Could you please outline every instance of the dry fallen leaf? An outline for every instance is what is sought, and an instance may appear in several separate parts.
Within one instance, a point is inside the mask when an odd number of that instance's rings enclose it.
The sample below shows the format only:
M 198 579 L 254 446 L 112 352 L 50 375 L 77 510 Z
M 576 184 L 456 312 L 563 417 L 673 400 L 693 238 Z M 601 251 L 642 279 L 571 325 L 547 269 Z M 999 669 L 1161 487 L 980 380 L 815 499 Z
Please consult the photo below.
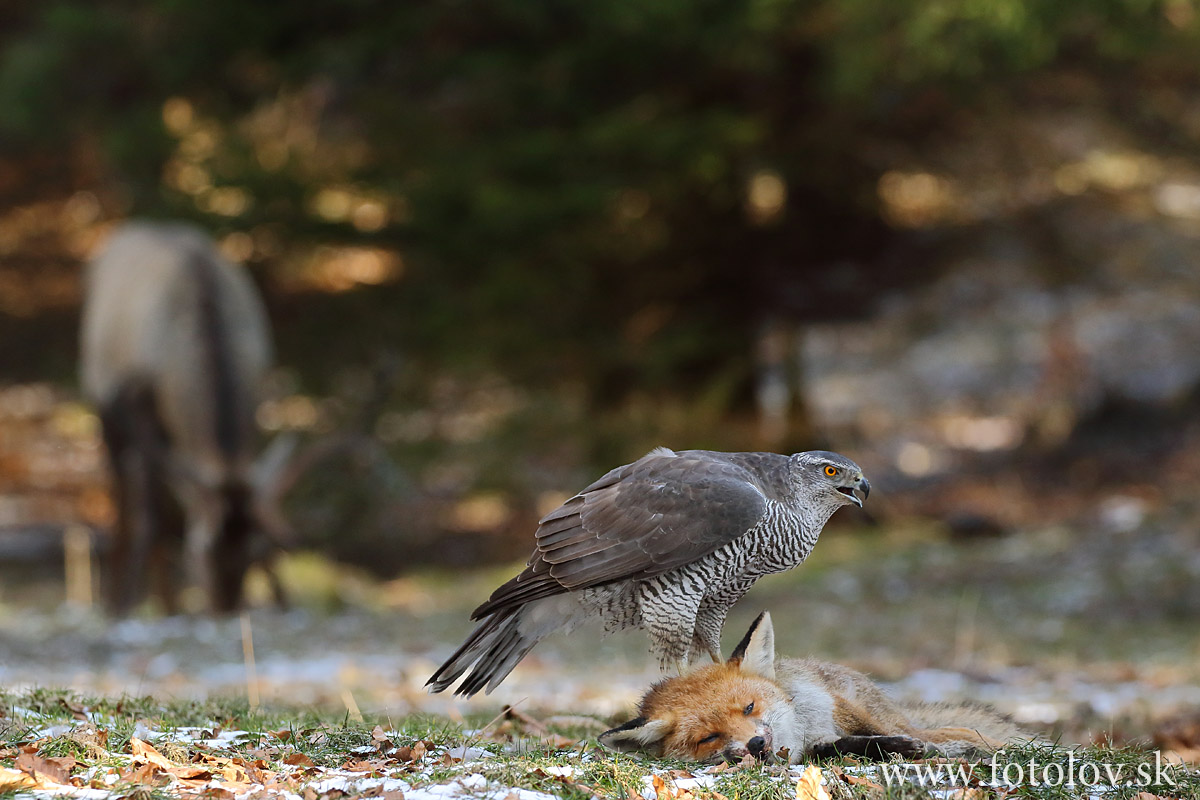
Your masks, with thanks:
M 837 765 L 831 765 L 827 768 L 838 779 L 850 785 L 862 786 L 867 789 L 884 791 L 885 787 L 870 779 L 857 775 L 847 773 L 843 768 Z
M 152 745 L 136 737 L 131 737 L 130 742 L 130 749 L 134 762 L 152 764 L 163 769 L 169 769 L 175 765 L 164 756 Z
M 502 714 L 506 719 L 518 722 L 528 729 L 543 735 L 549 734 L 546 726 L 540 721 L 514 707 L 506 704 L 502 709 Z
M 0 766 L 0 793 L 12 792 L 21 789 L 41 789 L 54 790 L 58 786 L 50 781 L 26 773 L 19 770 Z
M 384 767 L 384 762 L 380 761 L 358 760 L 351 760 L 341 764 L 341 769 L 352 772 L 357 772 L 375 774 L 381 774 Z
M 822 772 L 820 768 L 809 764 L 797 781 L 796 788 L 796 794 L 797 800 L 831 800 L 830 795 L 821 784 Z
M 280 752 L 279 748 L 271 746 L 267 747 L 257 748 L 246 751 L 246 754 L 254 758 L 265 761 L 273 760 Z
M 165 781 L 169 782 L 170 778 L 162 767 L 154 763 L 144 762 L 140 764 L 136 763 L 120 773 L 120 779 L 129 783 L 156 785 Z
M 424 758 L 428 751 L 427 747 L 424 742 L 420 741 L 411 746 L 408 745 L 395 748 L 388 753 L 389 763 L 408 763 L 419 762 Z
M 672 783 L 667 782 L 658 773 L 651 776 L 657 800 L 695 800 L 693 793 L 688 790 L 680 790 Z
M 35 754 L 24 752 L 15 759 L 14 766 L 20 771 L 47 779 L 53 782 L 62 784 L 67 783 L 71 772 L 77 764 L 76 760 L 71 756 L 64 757 L 44 758 Z
M 59 699 L 60 704 L 66 709 L 70 711 L 74 719 L 81 721 L 88 721 L 86 709 L 82 704 L 69 700 L 64 697 Z
M 303 753 L 299 752 L 293 752 L 283 759 L 284 763 L 291 766 L 297 766 L 312 767 L 316 766 L 310 757 Z
M 859 776 L 847 776 L 847 782 L 852 785 L 859 785 L 871 789 L 876 789 L 883 790 L 885 787 L 867 778 Z

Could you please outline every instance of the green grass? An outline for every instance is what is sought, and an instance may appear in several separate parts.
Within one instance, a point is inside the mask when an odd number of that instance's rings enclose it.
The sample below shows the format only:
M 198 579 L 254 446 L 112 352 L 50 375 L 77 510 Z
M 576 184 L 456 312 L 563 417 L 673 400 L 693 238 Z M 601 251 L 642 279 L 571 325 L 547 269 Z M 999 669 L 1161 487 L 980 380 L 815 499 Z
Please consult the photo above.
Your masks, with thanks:
M 695 765 L 608 753 L 594 744 L 594 727 L 570 720 L 565 726 L 546 725 L 551 737 L 522 728 L 520 720 L 468 719 L 459 724 L 433 715 L 391 719 L 368 716 L 361 721 L 312 709 L 251 709 L 242 699 L 161 703 L 149 697 L 93 698 L 45 689 L 20 694 L 0 693 L 0 766 L 12 767 L 19 747 L 33 745 L 41 758 L 72 756 L 81 763 L 75 774 L 89 767 L 121 766 L 128 763 L 129 741 L 139 723 L 167 733 L 189 727 L 247 731 L 250 735 L 216 756 L 267 757 L 269 770 L 288 772 L 287 758 L 301 752 L 320 768 L 336 769 L 356 759 L 375 759 L 381 776 L 403 778 L 415 791 L 474 773 L 484 776 L 491 786 L 533 790 L 572 800 L 591 797 L 628 798 L 641 794 L 646 778 L 656 772 L 667 777 L 704 773 Z M 1153 778 L 1154 754 L 1138 748 L 1070 748 L 1032 743 L 1013 747 L 971 766 L 982 779 L 1029 771 L 1031 762 L 1040 775 L 1055 775 L 1073 765 L 1080 778 L 1103 777 L 1104 764 L 1121 777 L 1137 778 L 1139 768 Z M 833 800 L 928 800 L 942 796 L 908 783 L 885 784 L 878 766 L 847 760 L 821 762 Z M 722 771 L 712 787 L 692 790 L 696 800 L 721 796 L 734 800 L 763 800 L 795 797 L 795 774 L 783 766 L 753 766 Z M 1117 800 L 1133 800 L 1141 791 L 1162 797 L 1200 800 L 1200 773 L 1174 768 L 1169 772 L 1176 785 L 1162 781 L 1122 787 L 1100 796 Z M 1081 800 L 1095 791 L 1081 785 L 1036 785 L 1023 776 L 1018 786 L 1000 792 L 978 785 L 977 799 L 1028 798 L 1035 800 Z M 107 753 L 83 745 L 70 731 L 39 737 L 38 730 L 57 725 L 87 726 L 77 718 L 82 713 L 91 714 L 97 727 L 108 732 Z M 139 785 L 126 782 L 113 785 L 113 797 L 161 800 L 176 796 L 169 787 Z M 186 740 L 178 744 L 158 744 L 159 750 L 179 765 L 214 754 Z M 462 765 L 446 757 L 447 749 L 465 745 L 488 751 L 492 757 Z M 837 776 L 837 767 L 873 780 L 881 787 L 848 783 Z M 429 751 L 424 760 L 408 761 L 395 755 L 419 744 Z M 555 775 L 563 767 L 573 768 L 570 776 Z M 16 791 L 4 791 L 0 800 L 18 796 Z M 382 725 L 383 737 L 372 735 Z
M 804 568 L 764 579 L 734 611 L 726 628 L 726 649 L 762 607 L 772 609 L 781 653 L 797 656 L 812 653 L 864 667 L 884 678 L 897 678 L 927 666 L 987 674 L 994 668 L 1021 665 L 1042 681 L 1095 675 L 1100 682 L 1143 680 L 1145 674 L 1173 684 L 1194 685 L 1200 675 L 1195 656 L 1195 618 L 1172 613 L 1166 601 L 1179 592 L 1174 582 L 1154 580 L 1160 569 L 1133 569 L 1130 553 L 1155 543 L 1170 556 L 1168 527 L 1137 536 L 1082 540 L 1052 528 L 994 540 L 953 544 L 932 527 L 915 525 L 868 530 L 831 529 Z M 168 733 L 188 726 L 247 731 L 236 752 L 263 751 L 271 770 L 285 771 L 287 755 L 300 752 L 322 769 L 335 769 L 354 759 L 380 756 L 372 730 L 381 724 L 390 743 L 403 748 L 422 742 L 432 753 L 419 764 L 390 762 L 383 771 L 418 789 L 476 772 L 499 786 L 536 790 L 564 798 L 640 796 L 647 776 L 656 771 L 688 769 L 688 765 L 612 755 L 595 746 L 593 726 L 568 725 L 553 728 L 560 749 L 536 732 L 486 714 L 457 721 L 430 715 L 389 716 L 368 710 L 387 706 L 366 684 L 353 691 L 366 712 L 363 721 L 351 720 L 341 706 L 251 708 L 243 697 L 188 701 L 129 696 L 85 697 L 48 688 L 0 695 L 0 751 L 35 742 L 41 757 L 73 756 L 86 767 L 126 765 L 130 740 L 140 723 Z M 465 634 L 468 609 L 516 568 L 502 568 L 466 573 L 426 574 L 370 587 L 359 594 L 377 604 L 352 617 L 352 633 L 375 640 L 439 641 Z M 1107 764 L 1130 775 L 1154 756 L 1139 747 L 1069 749 L 1031 746 L 1009 750 L 997 760 L 998 769 L 1035 762 L 1039 769 L 1070 761 Z M 712 789 L 697 789 L 696 800 L 719 794 L 731 800 L 795 797 L 795 777 L 777 766 L 725 771 Z M 928 799 L 941 796 L 907 783 L 875 788 L 836 779 L 831 768 L 853 762 L 823 763 L 833 800 Z M 1091 741 L 1094 733 L 1118 731 L 1125 741 L 1154 732 L 1152 719 L 1089 719 L 1074 711 L 1060 728 L 1070 740 Z M 1007 792 L 986 790 L 963 800 L 1081 800 L 1091 793 L 1086 788 L 1024 782 Z M 66 732 L 39 739 L 37 732 L 53 724 L 77 724 L 84 710 L 108 733 L 107 756 L 93 752 Z M 1180 786 L 1162 783 L 1123 787 L 1102 796 L 1130 800 L 1143 791 L 1166 798 L 1200 799 L 1200 783 L 1194 773 L 1178 773 Z M 644 635 L 633 633 L 606 641 L 604 651 L 616 670 L 645 662 Z M 573 674 L 595 665 L 596 650 L 547 641 L 541 651 L 559 648 L 554 675 Z M 486 749 L 493 757 L 463 766 L 441 758 L 447 749 L 465 745 Z M 261 649 L 303 659 L 307 651 L 270 638 L 269 623 L 256 632 Z M 121 784 L 112 797 L 167 798 L 161 789 Z M 202 753 L 193 743 L 163 753 L 179 764 Z M 321 643 L 335 626 L 315 625 L 310 639 Z M 570 779 L 554 775 L 551 768 L 574 767 Z M 1091 586 L 1106 590 L 1080 594 L 1066 591 Z M 321 585 L 341 586 L 339 571 Z M 185 664 L 193 651 L 180 649 L 179 660 Z M 301 563 L 310 573 L 326 566 Z M 1138 591 L 1118 591 L 1125 581 Z

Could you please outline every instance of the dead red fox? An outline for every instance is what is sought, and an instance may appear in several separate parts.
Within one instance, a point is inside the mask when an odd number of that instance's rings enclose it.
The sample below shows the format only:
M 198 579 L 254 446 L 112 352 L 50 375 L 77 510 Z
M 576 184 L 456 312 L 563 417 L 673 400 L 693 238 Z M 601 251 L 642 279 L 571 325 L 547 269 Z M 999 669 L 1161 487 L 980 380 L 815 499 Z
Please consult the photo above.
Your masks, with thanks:
M 644 695 L 636 718 L 599 736 L 601 744 L 618 751 L 644 751 L 653 755 L 695 761 L 739 760 L 748 754 L 769 761 L 778 753 L 797 763 L 813 755 L 854 754 L 881 759 L 892 753 L 911 758 L 928 754 L 953 756 L 998 749 L 1010 740 L 1031 738 L 1014 724 L 987 708 L 963 704 L 901 704 L 891 699 L 865 675 L 843 666 L 811 659 L 776 659 L 771 615 L 763 611 L 726 663 L 705 665 L 686 674 L 661 681 Z

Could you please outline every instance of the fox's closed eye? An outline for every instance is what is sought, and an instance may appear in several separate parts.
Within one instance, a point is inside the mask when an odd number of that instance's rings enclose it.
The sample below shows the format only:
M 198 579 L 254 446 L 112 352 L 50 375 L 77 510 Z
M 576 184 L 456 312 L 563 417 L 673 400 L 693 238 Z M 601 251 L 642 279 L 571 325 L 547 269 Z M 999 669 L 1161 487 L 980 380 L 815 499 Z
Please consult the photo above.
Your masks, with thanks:
M 698 744 L 706 744 L 717 741 L 721 737 L 721 733 L 713 733 L 699 740 Z
M 752 700 L 744 709 L 742 713 L 747 716 L 751 715 L 754 712 L 755 704 Z

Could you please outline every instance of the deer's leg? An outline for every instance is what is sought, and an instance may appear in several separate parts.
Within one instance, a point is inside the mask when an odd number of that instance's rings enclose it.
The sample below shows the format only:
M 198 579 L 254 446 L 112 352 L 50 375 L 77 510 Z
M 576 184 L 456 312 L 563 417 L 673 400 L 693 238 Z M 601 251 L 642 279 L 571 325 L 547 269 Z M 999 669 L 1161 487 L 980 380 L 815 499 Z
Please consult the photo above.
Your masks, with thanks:
M 151 466 L 144 436 L 141 430 L 144 422 L 138 418 L 146 412 L 145 404 L 138 401 L 143 392 L 136 385 L 122 388 L 101 412 L 103 435 L 109 457 L 113 480 L 113 494 L 117 512 L 117 518 L 104 564 L 105 596 L 110 612 L 120 614 L 128 612 L 141 598 L 142 577 L 149 543 L 153 535 L 153 512 L 150 495 Z
M 148 568 L 153 592 L 158 598 L 164 612 L 168 615 L 179 614 L 178 590 L 181 583 L 183 566 L 181 562 L 185 529 L 182 512 L 166 481 L 158 480 L 153 485 L 153 501 L 158 528 L 151 550 Z
M 100 411 L 103 437 L 108 454 L 111 476 L 111 493 L 116 512 L 115 524 L 109 536 L 108 546 L 103 561 L 103 591 L 110 613 L 119 614 L 127 610 L 128 605 L 127 590 L 122 569 L 127 560 L 131 537 L 130 526 L 130 485 L 126 467 L 128 449 L 130 445 L 124 408 L 119 397 Z
M 223 613 L 234 611 L 241 607 L 246 573 L 254 560 L 254 539 L 256 534 L 252 512 L 253 495 L 250 487 L 242 484 L 229 484 L 221 488 L 219 495 L 219 519 L 211 565 L 213 585 L 210 600 L 213 610 Z
M 162 545 L 164 528 L 173 518 L 171 493 L 167 483 L 167 456 L 169 444 L 158 414 L 152 387 L 143 382 L 131 381 L 124 385 L 102 415 L 106 441 L 113 464 L 118 501 L 119 521 L 108 563 L 110 608 L 116 613 L 125 613 L 143 599 L 146 578 L 152 574 L 156 584 L 160 571 L 152 558 Z
M 128 480 L 130 520 L 128 546 L 125 553 L 122 578 L 124 598 L 123 611 L 127 611 L 143 599 L 145 580 L 148 570 L 151 552 L 154 542 L 156 523 L 153 496 L 153 484 L 152 465 L 144 452 L 139 452 L 136 448 L 128 454 L 126 466 Z

